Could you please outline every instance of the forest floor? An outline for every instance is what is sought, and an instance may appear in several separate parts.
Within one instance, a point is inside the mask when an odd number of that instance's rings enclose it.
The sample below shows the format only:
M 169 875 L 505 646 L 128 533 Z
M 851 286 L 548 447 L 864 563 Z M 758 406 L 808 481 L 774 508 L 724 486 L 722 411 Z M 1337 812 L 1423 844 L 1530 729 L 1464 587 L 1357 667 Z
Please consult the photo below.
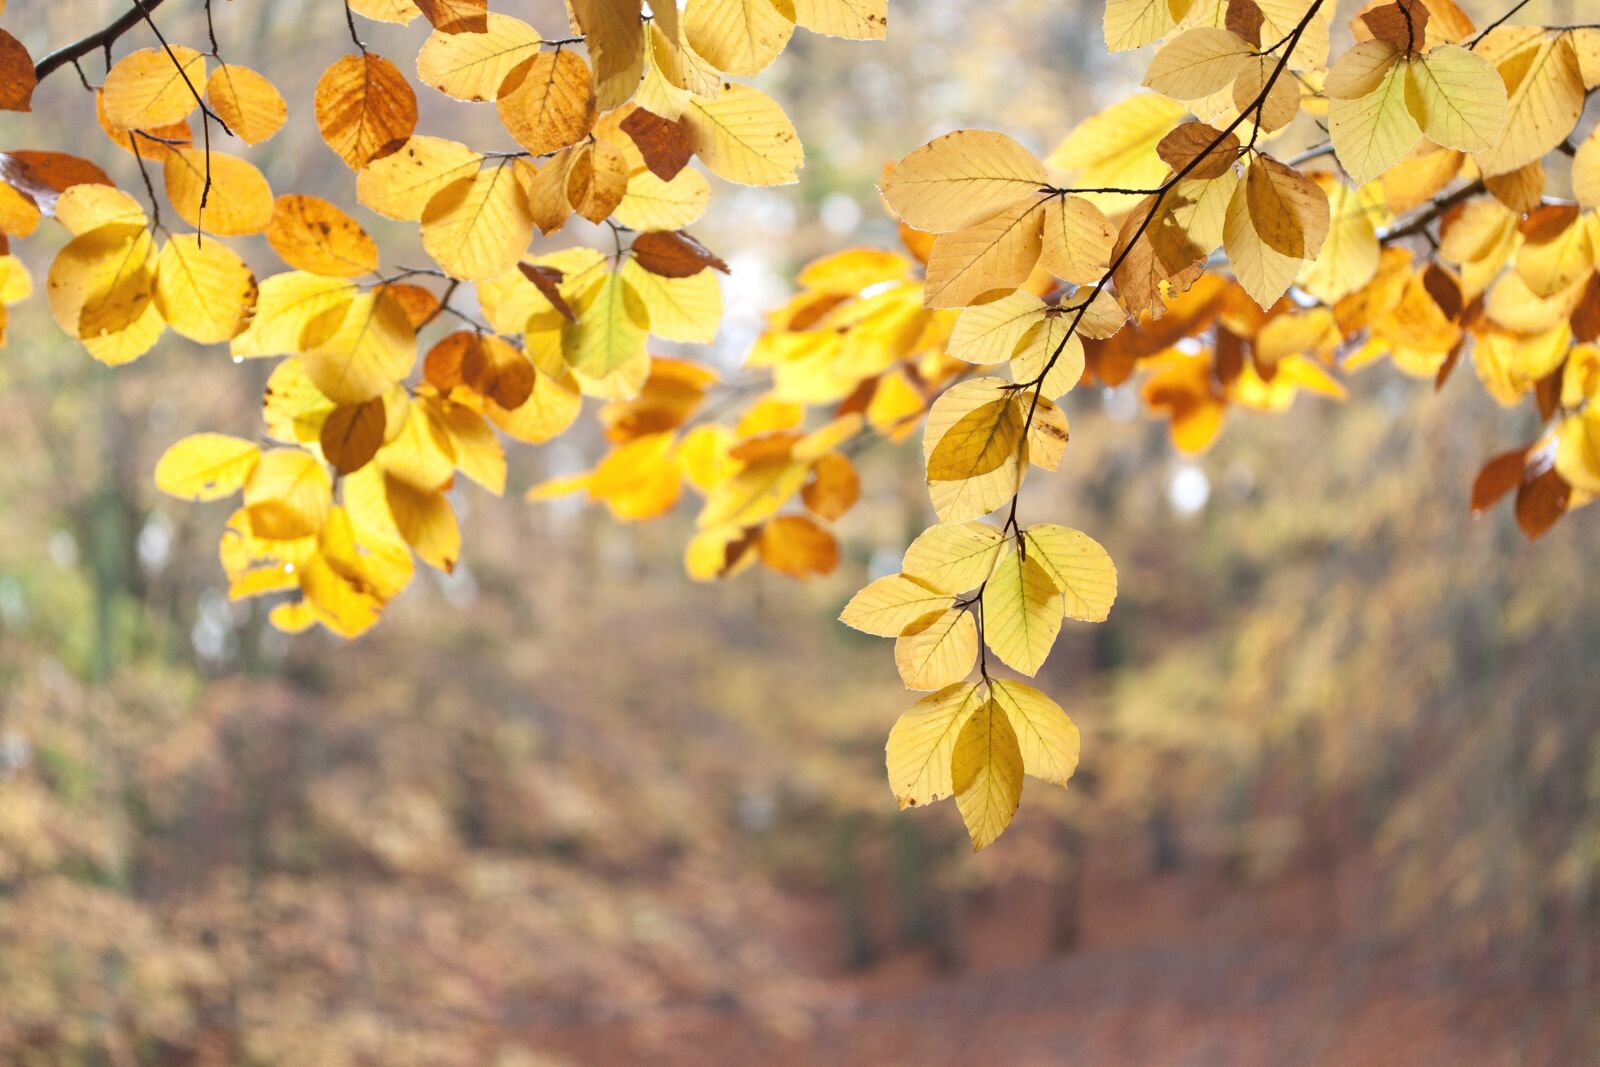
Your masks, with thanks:
M 1188 869 L 1164 876 L 1133 879 L 1110 873 L 1086 879 L 1080 914 L 1082 937 L 1068 953 L 1049 951 L 1052 897 L 1040 884 L 1006 886 L 980 897 L 967 917 L 967 958 L 958 969 L 940 965 L 928 951 L 889 952 L 864 968 L 844 968 L 838 961 L 840 938 L 831 898 L 794 897 L 796 968 L 815 975 L 813 1006 L 807 1024 L 790 1030 L 755 1023 L 733 1003 L 682 1004 L 640 1029 L 607 1024 L 553 1025 L 539 1031 L 537 1045 L 574 1064 L 942 1065 L 1204 1067 L 1576 1067 L 1600 1063 L 1600 990 L 1561 961 L 1536 966 L 1510 953 L 1486 953 L 1475 964 L 1445 957 L 1420 941 L 1387 944 L 1366 934 L 1358 915 L 1307 919 L 1313 910 L 1343 912 L 1322 877 L 1290 876 L 1258 891 L 1242 892 L 1215 873 Z

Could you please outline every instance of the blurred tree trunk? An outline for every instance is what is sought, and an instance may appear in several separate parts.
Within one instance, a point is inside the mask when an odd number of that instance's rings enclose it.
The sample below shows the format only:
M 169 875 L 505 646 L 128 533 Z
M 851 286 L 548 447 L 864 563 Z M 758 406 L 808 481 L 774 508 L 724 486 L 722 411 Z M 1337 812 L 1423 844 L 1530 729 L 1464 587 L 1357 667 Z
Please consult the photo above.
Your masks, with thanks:
M 1063 821 L 1057 829 L 1058 852 L 1061 857 L 1061 872 L 1053 900 L 1052 923 L 1052 947 L 1058 953 L 1068 953 L 1076 949 L 1081 939 L 1083 887 L 1087 857 L 1088 835 L 1073 821 Z

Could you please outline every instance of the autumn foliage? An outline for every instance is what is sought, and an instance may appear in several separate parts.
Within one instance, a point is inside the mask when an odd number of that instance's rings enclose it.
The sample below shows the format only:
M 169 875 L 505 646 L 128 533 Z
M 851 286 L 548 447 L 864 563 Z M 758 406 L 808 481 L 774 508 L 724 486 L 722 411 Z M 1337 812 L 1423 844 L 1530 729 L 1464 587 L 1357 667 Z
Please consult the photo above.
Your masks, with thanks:
M 777 100 L 738 82 L 773 64 L 797 30 L 868 40 L 886 34 L 888 0 L 692 0 L 683 8 L 631 0 L 570 0 L 570 35 L 554 39 L 479 0 L 348 0 L 349 52 L 321 73 L 310 114 L 292 113 L 267 73 L 228 64 L 218 43 L 167 41 L 149 0 L 129 17 L 35 62 L 0 31 L 0 106 L 26 112 L 36 79 L 73 65 L 106 135 L 127 157 L 120 183 L 92 162 L 51 151 L 10 151 L 0 172 L 0 231 L 21 240 L 50 218 L 71 235 L 45 275 L 54 320 L 102 363 L 122 364 L 148 354 L 168 331 L 243 359 L 278 358 L 263 400 L 264 426 L 177 440 L 153 472 L 162 491 L 196 501 L 241 497 L 219 545 L 231 597 L 274 596 L 273 624 L 359 636 L 410 583 L 417 562 L 449 572 L 462 547 L 451 491 L 459 473 L 494 494 L 506 488 L 506 440 L 539 444 L 565 433 L 590 399 L 611 449 L 588 471 L 534 487 L 534 500 L 580 491 L 626 522 L 665 516 L 689 486 L 702 500 L 684 564 L 695 579 L 725 578 L 757 564 L 797 579 L 833 571 L 841 555 L 832 527 L 862 494 L 853 455 L 872 442 L 920 435 L 934 523 L 909 545 L 899 572 L 874 579 L 843 610 L 846 625 L 895 640 L 894 661 L 907 688 L 928 692 L 889 733 L 887 774 L 902 807 L 954 796 L 976 848 L 999 837 L 1018 808 L 1025 775 L 1065 785 L 1079 761 L 1079 731 L 1054 699 L 996 669 L 1034 676 L 1068 620 L 1104 621 L 1118 592 L 1112 557 L 1089 535 L 1020 511 L 1028 472 L 1057 470 L 1070 436 L 1063 398 L 1079 385 L 1132 382 L 1183 451 L 1205 449 L 1234 407 L 1282 412 L 1300 392 L 1342 398 L 1344 377 L 1377 360 L 1440 384 L 1466 359 L 1496 402 L 1536 408 L 1538 433 L 1486 463 L 1470 498 L 1478 511 L 1509 495 L 1530 538 L 1600 491 L 1600 135 L 1577 136 L 1586 96 L 1600 81 L 1600 27 L 1477 26 L 1450 0 L 1371 2 L 1337 24 L 1334 0 L 1108 0 L 1103 27 L 1111 51 L 1151 47 L 1140 92 L 1077 124 L 1044 159 L 1001 132 L 959 129 L 889 165 L 879 186 L 905 250 L 851 248 L 809 264 L 746 358 L 749 380 L 729 383 L 702 361 L 651 354 L 651 339 L 693 345 L 717 336 L 726 263 L 687 231 L 709 207 L 713 178 L 754 186 L 798 181 L 804 149 Z M 247 154 L 289 122 L 311 122 L 353 175 L 353 205 L 272 189 Z M 419 128 L 418 91 L 494 110 L 515 150 L 483 150 Z M 415 225 L 431 266 L 393 265 L 352 209 Z M 361 19 L 407 23 L 428 23 L 413 65 L 363 44 Z M 531 254 L 530 245 L 578 218 L 606 227 L 606 242 Z M 33 289 L 20 258 L 0 259 L 0 299 L 14 304 Z M 142 34 L 151 40 L 113 59 L 112 46 Z M 101 50 L 109 62 L 97 82 L 86 67 Z

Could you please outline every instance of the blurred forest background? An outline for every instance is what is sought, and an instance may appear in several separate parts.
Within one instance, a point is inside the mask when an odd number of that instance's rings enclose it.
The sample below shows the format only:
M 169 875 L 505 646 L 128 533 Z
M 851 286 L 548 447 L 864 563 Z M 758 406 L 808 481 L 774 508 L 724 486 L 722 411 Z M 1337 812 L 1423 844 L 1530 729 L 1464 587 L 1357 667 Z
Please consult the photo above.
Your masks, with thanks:
M 915 443 L 863 456 L 866 498 L 842 525 L 846 564 L 810 585 L 755 572 L 715 588 L 688 583 L 679 562 L 690 519 L 621 528 L 599 511 L 521 502 L 520 488 L 583 465 L 594 428 L 515 457 L 505 500 L 463 484 L 465 560 L 448 579 L 427 571 L 360 642 L 272 632 L 259 602 L 228 603 L 213 547 L 228 510 L 158 499 L 150 474 L 163 447 L 192 430 L 248 431 L 269 369 L 169 339 L 140 363 L 111 372 L 58 333 L 39 298 L 15 310 L 0 367 L 0 1054 L 4 1064 L 490 1067 L 639 1063 L 1576 1065 L 1600 1062 L 1600 516 L 1581 512 L 1529 546 L 1504 508 L 1472 521 L 1467 488 L 1483 459 L 1528 437 L 1527 413 L 1498 410 L 1466 373 L 1438 393 L 1381 365 L 1355 375 L 1347 404 L 1304 399 L 1283 415 L 1237 414 L 1208 454 L 1180 459 L 1128 389 L 1072 394 L 1073 445 L 1058 476 L 1033 480 L 1027 513 L 1089 530 L 1119 561 L 1122 595 L 1107 624 L 1070 631 L 1040 676 L 1084 729 L 1084 762 L 1069 792 L 1035 787 L 1002 845 L 973 857 L 953 809 L 898 813 L 883 779 L 882 740 L 909 700 L 878 644 L 831 621 L 864 578 L 890 570 L 927 511 Z M 775 191 L 721 187 L 700 235 L 734 264 L 717 360 L 732 369 L 800 263 L 824 251 L 895 240 L 872 186 L 883 164 L 952 127 L 998 126 L 1045 151 L 1077 120 L 1133 90 L 1136 65 L 1104 54 L 1098 2 L 895 0 L 884 45 L 801 37 L 760 83 L 791 111 L 808 149 L 801 185 Z M 226 56 L 269 72 L 290 99 L 290 126 L 254 158 L 278 189 L 332 196 L 395 248 L 406 229 L 355 207 L 350 176 L 307 122 L 314 77 L 349 46 L 336 0 L 234 0 L 216 14 Z M 0 143 L 79 151 L 136 189 L 136 170 L 95 128 L 91 102 L 68 71 L 40 86 L 33 116 L 0 119 Z M 12 1 L 8 25 L 38 54 L 106 23 L 121 0 Z M 421 130 L 474 122 L 473 144 L 492 144 L 494 119 L 427 93 Z M 422 41 L 419 27 L 362 27 L 368 42 L 405 65 Z M 158 14 L 171 39 L 200 39 L 199 3 L 177 0 Z M 1589 4 L 1534 2 L 1523 17 L 1572 22 Z M 520 1 L 503 9 L 559 32 L 558 10 Z M 591 239 L 582 227 L 543 241 L 547 249 Z M 32 145 L 48 115 L 57 143 Z

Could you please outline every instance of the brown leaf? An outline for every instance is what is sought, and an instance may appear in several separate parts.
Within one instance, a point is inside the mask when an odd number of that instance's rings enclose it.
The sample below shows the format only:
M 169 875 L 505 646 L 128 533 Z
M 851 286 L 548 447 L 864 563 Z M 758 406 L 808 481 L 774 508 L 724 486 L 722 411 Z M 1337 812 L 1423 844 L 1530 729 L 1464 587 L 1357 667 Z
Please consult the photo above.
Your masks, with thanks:
M 0 110 L 27 112 L 31 110 L 31 97 L 37 81 L 32 59 L 24 46 L 10 33 L 0 29 Z
M 1442 389 L 1459 363 L 1464 344 L 1458 341 L 1449 351 L 1435 375 L 1434 386 L 1436 392 Z
M 1157 154 L 1178 173 L 1194 162 L 1194 168 L 1188 171 L 1187 177 L 1198 179 L 1211 179 L 1221 176 L 1238 158 L 1241 148 L 1238 138 L 1231 132 L 1224 136 L 1217 130 L 1203 122 L 1193 121 L 1177 126 L 1160 141 L 1157 147 Z
M 593 78 L 588 63 L 571 51 L 562 50 L 534 55 L 512 69 L 501 84 L 496 107 L 503 125 L 522 147 L 536 155 L 542 155 L 578 142 L 590 133 L 597 116 Z
M 1600 274 L 1591 274 L 1582 297 L 1578 302 L 1571 315 L 1571 326 L 1574 337 L 1579 342 L 1588 343 L 1600 338 Z
M 1216 332 L 1214 359 L 1214 369 L 1218 382 L 1225 388 L 1231 385 L 1242 372 L 1244 361 L 1244 340 L 1238 335 L 1219 326 Z
M 325 457 L 341 476 L 357 470 L 371 460 L 383 442 L 385 431 L 385 404 L 380 396 L 359 403 L 338 405 L 327 416 L 322 426 L 319 439 Z
M 629 135 L 640 152 L 649 170 L 663 181 L 670 181 L 689 161 L 694 152 L 687 122 L 663 118 L 643 108 L 635 108 L 620 124 L 620 129 Z
M 1548 421 L 1553 416 L 1560 406 L 1563 375 L 1566 363 L 1564 358 L 1561 364 L 1535 384 L 1535 399 L 1541 419 Z
M 1330 224 L 1330 209 L 1326 191 L 1297 170 L 1269 157 L 1261 156 L 1254 161 L 1248 170 L 1245 188 L 1250 218 L 1259 237 L 1267 246 L 1285 256 L 1304 259 L 1315 257 L 1328 233 Z
M 0 179 L 33 199 L 44 214 L 52 214 L 56 197 L 72 185 L 89 183 L 111 185 L 115 184 L 105 172 L 88 160 L 60 152 L 20 150 L 0 155 Z
M 1424 288 L 1432 298 L 1446 318 L 1453 321 L 1457 319 L 1461 312 L 1463 304 L 1463 298 L 1457 279 L 1448 271 L 1435 263 L 1430 263 L 1423 273 L 1422 282 Z
M 319 79 L 313 96 L 316 122 L 325 143 L 355 171 L 399 148 L 414 131 L 417 120 L 416 93 L 395 64 L 373 52 L 344 56 L 330 65 Z
M 1174 216 L 1170 206 L 1175 197 L 1169 195 L 1158 204 L 1154 196 L 1146 197 L 1124 220 L 1111 260 L 1119 264 L 1114 275 L 1119 299 L 1127 310 L 1135 314 L 1147 311 L 1158 317 L 1163 311 L 1162 282 L 1175 294 L 1184 292 L 1203 274 L 1206 254 Z
M 621 150 L 608 141 L 598 140 L 592 143 L 578 146 L 567 173 L 566 182 L 566 196 L 573 210 L 591 222 L 598 223 L 606 219 L 625 196 L 629 176 L 627 162 Z
M 1363 13 L 1360 17 L 1375 39 L 1381 40 L 1408 54 L 1414 53 L 1424 44 L 1424 34 L 1430 12 L 1421 0 L 1395 0 L 1397 1 Z
M 526 354 L 502 338 L 464 330 L 448 335 L 435 344 L 424 359 L 423 374 L 427 382 L 445 394 L 458 387 L 464 387 L 510 411 L 518 408 L 527 400 L 535 384 L 536 370 Z
M 1263 12 L 1254 0 L 1229 0 L 1225 17 L 1225 28 L 1237 34 L 1251 44 L 1259 48 L 1261 44 L 1260 34 L 1264 20 Z
M 1531 479 L 1524 481 L 1518 492 L 1515 507 L 1516 519 L 1524 534 L 1531 540 L 1537 539 L 1550 529 L 1566 512 L 1572 488 L 1560 477 L 1553 465 Z
M 1522 482 L 1529 446 L 1502 453 L 1490 459 L 1477 474 L 1471 490 L 1471 509 L 1474 514 L 1481 514 Z
M 1538 207 L 1518 223 L 1518 230 L 1527 241 L 1534 244 L 1544 244 L 1558 238 L 1577 220 L 1581 210 L 1576 204 L 1552 204 Z
M 642 268 L 664 277 L 679 278 L 692 276 L 709 267 L 728 274 L 728 265 L 693 237 L 683 231 L 642 233 L 633 241 L 632 252 Z
M 488 29 L 488 9 L 487 0 L 415 0 L 416 6 L 437 31 L 450 34 L 467 33 L 485 33 Z
M 519 262 L 518 267 L 522 274 L 529 280 L 562 316 L 573 322 L 577 322 L 577 317 L 559 290 L 559 284 L 564 278 L 563 272 L 555 268 L 523 262 Z

